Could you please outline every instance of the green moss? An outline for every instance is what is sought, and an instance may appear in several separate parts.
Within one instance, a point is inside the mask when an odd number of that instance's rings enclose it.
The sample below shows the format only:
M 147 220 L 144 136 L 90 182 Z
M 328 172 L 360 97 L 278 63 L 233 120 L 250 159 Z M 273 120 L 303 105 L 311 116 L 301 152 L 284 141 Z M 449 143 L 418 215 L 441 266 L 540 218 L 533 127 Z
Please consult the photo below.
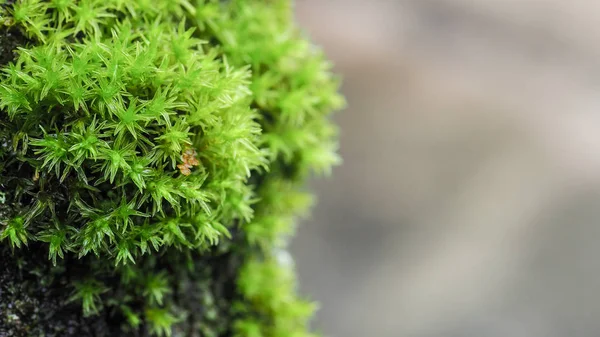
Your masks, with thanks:
M 336 127 L 329 122 L 329 114 L 344 104 L 337 92 L 339 86 L 322 54 L 303 38 L 293 21 L 289 1 L 117 0 L 22 0 L 0 6 L 0 66 L 0 196 L 0 261 L 6 261 L 15 273 L 1 274 L 3 291 L 12 295 L 0 299 L 5 307 L 26 301 L 28 307 L 0 322 L 0 336 L 15 331 L 37 331 L 35 335 L 96 336 L 103 334 L 135 336 L 312 336 L 306 327 L 315 307 L 296 296 L 293 269 L 278 259 L 298 217 L 311 205 L 311 197 L 300 189 L 311 170 L 322 174 L 338 163 Z M 82 331 L 92 320 L 100 332 Z M 59 311 L 64 320 L 44 321 Z M 45 315 L 30 313 L 49 305 Z

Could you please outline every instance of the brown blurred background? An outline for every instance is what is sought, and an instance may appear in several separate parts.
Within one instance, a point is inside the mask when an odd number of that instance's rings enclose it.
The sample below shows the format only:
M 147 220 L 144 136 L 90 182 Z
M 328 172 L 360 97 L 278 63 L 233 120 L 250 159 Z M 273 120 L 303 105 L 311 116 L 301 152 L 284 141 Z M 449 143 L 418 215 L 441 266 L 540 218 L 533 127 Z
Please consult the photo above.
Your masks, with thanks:
M 292 245 L 303 292 L 322 304 L 314 326 L 331 337 L 579 337 L 600 336 L 600 30 L 600 1 L 583 0 L 296 0 L 297 19 L 314 41 L 323 47 L 342 75 L 349 108 L 335 117 L 342 129 L 341 152 L 345 162 L 329 179 L 312 184 L 320 199 L 312 218 L 302 224 Z

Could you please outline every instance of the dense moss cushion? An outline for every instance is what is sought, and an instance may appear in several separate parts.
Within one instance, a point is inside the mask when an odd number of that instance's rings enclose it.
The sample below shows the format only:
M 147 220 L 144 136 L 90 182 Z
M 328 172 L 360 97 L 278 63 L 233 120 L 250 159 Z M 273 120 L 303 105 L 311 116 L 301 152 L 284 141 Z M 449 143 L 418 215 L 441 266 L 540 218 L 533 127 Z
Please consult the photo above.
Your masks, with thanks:
M 243 0 L 221 1 L 187 0 L 0 0 L 0 336 L 134 336 L 163 335 L 184 336 L 297 337 L 312 336 L 306 325 L 315 307 L 296 296 L 294 272 L 285 255 L 285 244 L 297 216 L 302 215 L 311 204 L 311 197 L 300 189 L 310 171 L 327 172 L 338 160 L 336 129 L 328 119 L 330 113 L 342 107 L 343 99 L 337 94 L 338 84 L 322 55 L 299 32 L 294 23 L 289 0 Z

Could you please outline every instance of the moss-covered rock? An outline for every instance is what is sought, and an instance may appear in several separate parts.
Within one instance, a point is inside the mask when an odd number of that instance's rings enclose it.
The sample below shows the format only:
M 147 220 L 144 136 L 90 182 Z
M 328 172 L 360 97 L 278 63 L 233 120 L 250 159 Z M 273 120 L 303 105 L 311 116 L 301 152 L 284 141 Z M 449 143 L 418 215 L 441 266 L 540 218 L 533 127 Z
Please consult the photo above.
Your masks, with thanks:
M 0 0 L 0 275 L 0 336 L 195 336 L 294 337 L 311 336 L 307 326 L 315 306 L 297 297 L 292 267 L 279 259 L 296 220 L 311 205 L 311 196 L 301 191 L 303 182 L 311 171 L 326 172 L 338 162 L 336 129 L 328 120 L 329 114 L 344 104 L 323 55 L 305 40 L 294 25 L 289 0 L 243 0 L 221 1 L 189 0 Z

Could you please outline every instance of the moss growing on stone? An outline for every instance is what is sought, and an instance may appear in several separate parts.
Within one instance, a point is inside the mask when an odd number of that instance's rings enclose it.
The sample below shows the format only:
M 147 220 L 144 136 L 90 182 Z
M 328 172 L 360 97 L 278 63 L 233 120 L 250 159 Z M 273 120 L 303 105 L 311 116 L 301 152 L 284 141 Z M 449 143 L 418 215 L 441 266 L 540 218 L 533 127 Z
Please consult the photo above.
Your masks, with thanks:
M 189 336 L 292 337 L 312 336 L 307 327 L 315 306 L 297 297 L 292 266 L 283 262 L 286 238 L 292 233 L 294 222 L 312 204 L 310 195 L 302 192 L 302 183 L 311 171 L 326 172 L 338 162 L 336 130 L 327 117 L 344 104 L 325 58 L 298 32 L 288 0 L 243 0 L 221 1 L 187 0 L 25 0 L 0 2 L 0 299 L 0 336 Z

